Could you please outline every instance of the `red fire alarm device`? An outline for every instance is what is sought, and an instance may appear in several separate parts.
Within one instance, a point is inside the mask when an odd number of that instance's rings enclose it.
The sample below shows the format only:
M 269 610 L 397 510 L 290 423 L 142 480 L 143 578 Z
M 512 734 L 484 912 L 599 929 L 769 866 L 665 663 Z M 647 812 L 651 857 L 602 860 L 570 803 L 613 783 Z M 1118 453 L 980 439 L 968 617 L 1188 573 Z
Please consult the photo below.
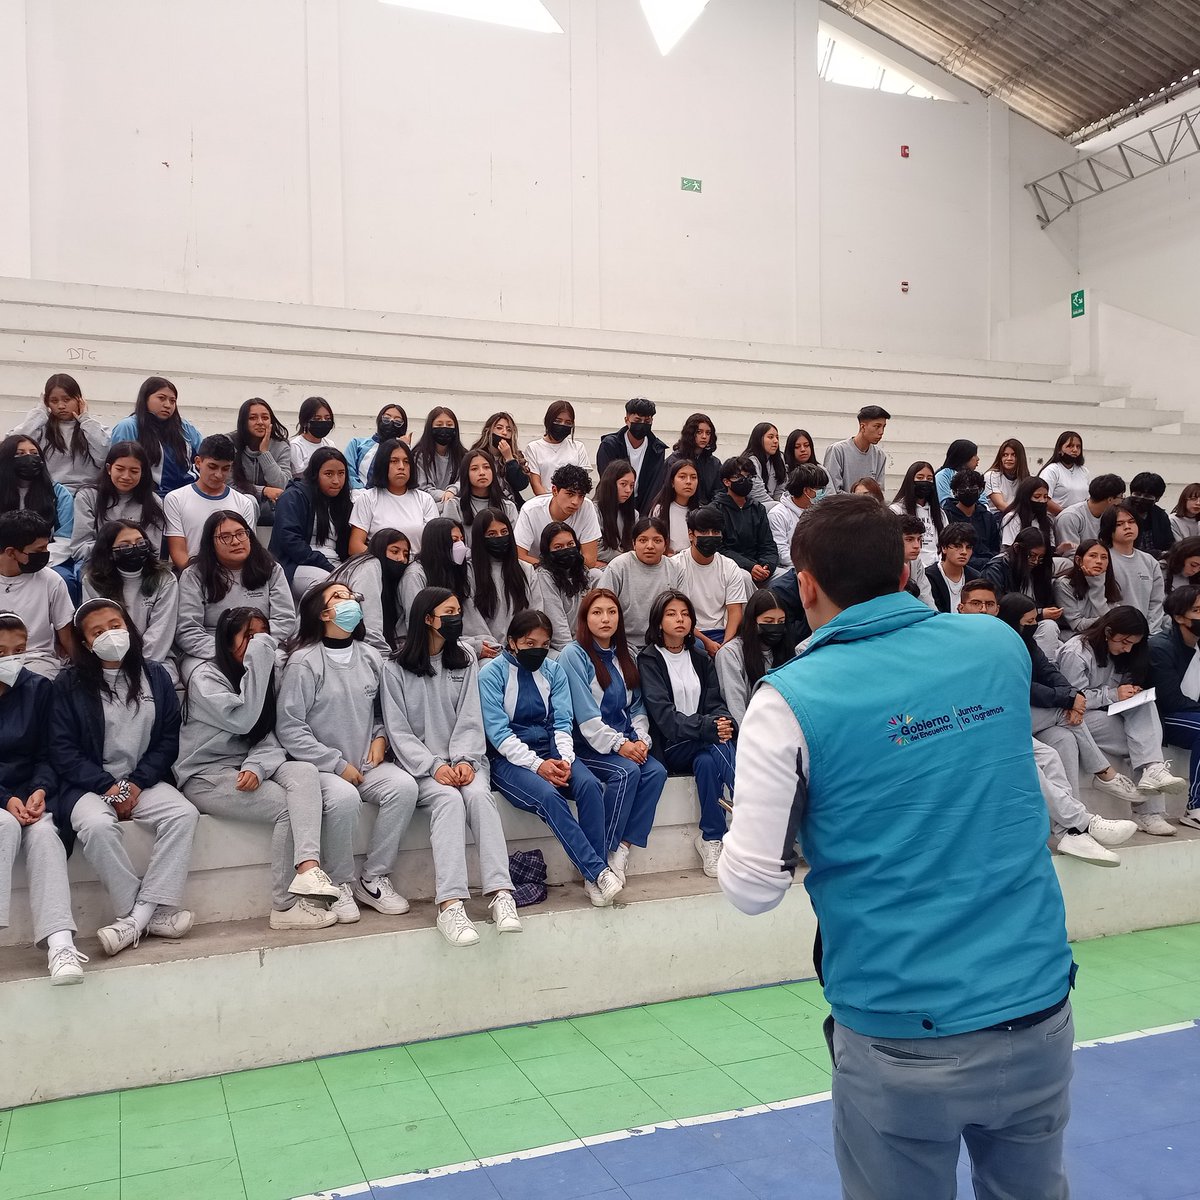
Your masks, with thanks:
M 908 145 L 901 145 L 900 150 L 900 156 L 905 159 L 909 158 L 910 154 L 910 149 Z

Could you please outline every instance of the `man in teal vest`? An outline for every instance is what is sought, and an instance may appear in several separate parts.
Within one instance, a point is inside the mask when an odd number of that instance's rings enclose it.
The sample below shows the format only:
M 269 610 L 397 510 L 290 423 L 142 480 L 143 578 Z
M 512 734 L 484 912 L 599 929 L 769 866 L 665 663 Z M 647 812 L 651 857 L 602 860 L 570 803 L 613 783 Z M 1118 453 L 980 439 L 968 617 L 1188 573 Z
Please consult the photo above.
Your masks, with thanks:
M 1069 994 L 1074 969 L 1066 937 L 1064 904 L 1046 844 L 1049 825 L 1030 749 L 1030 658 L 1019 637 L 1000 622 L 973 623 L 933 611 L 903 591 L 903 542 L 898 521 L 867 496 L 841 495 L 825 499 L 796 528 L 792 549 L 801 600 L 814 634 L 796 658 L 770 674 L 752 699 L 740 732 L 734 814 L 717 873 L 727 897 L 746 914 L 771 910 L 787 895 L 801 848 L 810 868 L 804 880 L 818 921 L 816 966 L 833 1013 L 826 1028 L 832 1058 L 835 1148 L 846 1200 L 942 1200 L 953 1196 L 961 1138 L 968 1144 L 977 1198 L 1068 1197 L 1061 1147 L 1068 1117 L 1073 1033 Z

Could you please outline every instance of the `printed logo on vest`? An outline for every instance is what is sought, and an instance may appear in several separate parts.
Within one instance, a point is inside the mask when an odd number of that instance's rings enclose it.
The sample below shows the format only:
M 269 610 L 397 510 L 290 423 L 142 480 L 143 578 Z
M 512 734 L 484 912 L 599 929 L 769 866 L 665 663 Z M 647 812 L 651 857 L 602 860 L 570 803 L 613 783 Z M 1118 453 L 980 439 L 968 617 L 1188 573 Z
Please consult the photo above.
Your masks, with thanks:
M 944 734 L 960 732 L 971 726 L 976 726 L 1003 714 L 1006 710 L 1003 705 L 988 707 L 980 704 L 952 709 L 947 713 L 917 719 L 910 713 L 899 713 L 889 718 L 885 734 L 889 740 L 899 747 Z

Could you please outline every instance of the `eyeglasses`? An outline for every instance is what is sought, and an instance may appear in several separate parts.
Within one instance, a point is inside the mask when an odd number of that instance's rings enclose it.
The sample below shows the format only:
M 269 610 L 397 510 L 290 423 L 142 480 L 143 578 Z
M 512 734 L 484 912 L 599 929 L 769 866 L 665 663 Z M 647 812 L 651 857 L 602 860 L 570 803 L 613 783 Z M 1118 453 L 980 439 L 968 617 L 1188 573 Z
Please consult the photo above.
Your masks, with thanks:
M 1129 635 L 1118 635 L 1110 637 L 1110 640 L 1113 644 L 1121 646 L 1126 649 L 1130 649 L 1137 644 L 1138 640 L 1135 636 Z
M 969 609 L 986 612 L 994 611 L 998 612 L 999 608 L 998 602 L 994 600 L 989 600 L 985 601 L 973 599 L 967 599 L 962 602 L 963 607 Z
M 240 529 L 235 532 L 218 533 L 215 539 L 223 545 L 231 546 L 241 541 L 249 539 L 249 533 L 244 529 Z

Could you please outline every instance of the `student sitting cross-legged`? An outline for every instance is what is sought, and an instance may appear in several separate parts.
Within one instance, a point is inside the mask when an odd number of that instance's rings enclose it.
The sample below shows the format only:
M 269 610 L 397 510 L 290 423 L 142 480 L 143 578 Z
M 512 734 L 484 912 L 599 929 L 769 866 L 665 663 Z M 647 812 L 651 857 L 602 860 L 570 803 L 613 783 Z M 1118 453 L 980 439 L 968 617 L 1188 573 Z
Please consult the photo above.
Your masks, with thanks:
M 641 699 L 637 669 L 626 638 L 620 605 L 615 593 L 602 587 L 587 592 L 579 607 L 574 640 L 561 653 L 558 662 L 565 669 L 570 687 L 575 724 L 575 752 L 603 786 L 607 855 L 610 867 L 623 883 L 632 846 L 645 848 L 668 771 L 650 752 L 649 722 Z
M 565 671 L 556 661 L 547 659 L 553 627 L 548 615 L 536 609 L 527 609 L 515 615 L 507 631 L 505 652 L 485 664 L 479 674 L 480 696 L 493 784 L 515 807 L 533 813 L 546 822 L 583 878 L 583 887 L 594 907 L 609 906 L 622 889 L 620 878 L 607 866 L 603 792 L 595 777 L 575 754 L 572 732 L 573 718 L 569 684 Z M 574 800 L 579 818 L 572 812 L 568 800 Z
M 411 600 L 407 638 L 384 668 L 381 697 L 384 728 L 398 762 L 416 781 L 419 805 L 429 807 L 439 931 L 451 946 L 471 946 L 479 942 L 479 934 L 466 912 L 464 902 L 469 896 L 465 834 L 469 828 L 478 847 L 481 890 L 489 897 L 497 933 L 520 933 L 522 928 L 513 897 L 505 836 L 490 783 L 479 694 L 477 657 L 463 641 L 462 605 L 453 592 L 441 587 L 426 587 Z

